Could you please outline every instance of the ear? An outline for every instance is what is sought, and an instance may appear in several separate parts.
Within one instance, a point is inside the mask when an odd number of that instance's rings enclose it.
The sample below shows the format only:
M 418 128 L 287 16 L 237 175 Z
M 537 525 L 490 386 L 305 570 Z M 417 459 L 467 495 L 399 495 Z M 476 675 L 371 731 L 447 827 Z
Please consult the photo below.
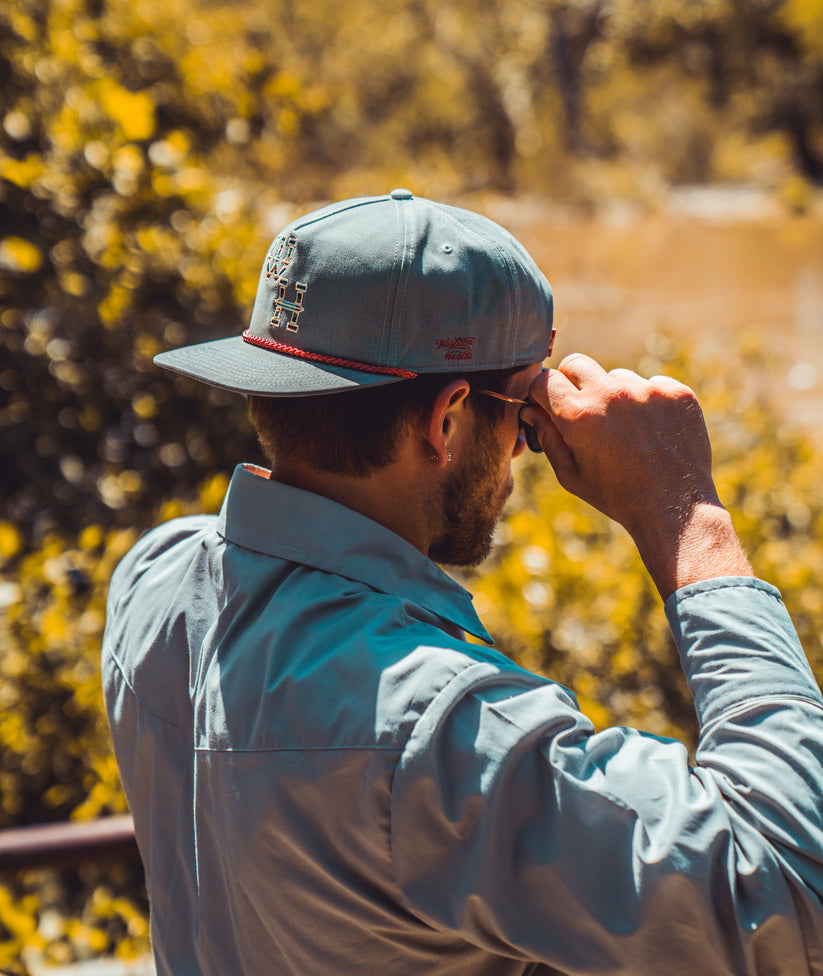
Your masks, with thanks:
M 466 408 L 470 387 L 466 379 L 457 379 L 444 386 L 435 399 L 431 407 L 421 415 L 420 426 L 422 446 L 431 462 L 436 458 L 439 465 L 443 466 L 448 463 L 451 447 L 455 442 L 457 432 L 466 419 Z

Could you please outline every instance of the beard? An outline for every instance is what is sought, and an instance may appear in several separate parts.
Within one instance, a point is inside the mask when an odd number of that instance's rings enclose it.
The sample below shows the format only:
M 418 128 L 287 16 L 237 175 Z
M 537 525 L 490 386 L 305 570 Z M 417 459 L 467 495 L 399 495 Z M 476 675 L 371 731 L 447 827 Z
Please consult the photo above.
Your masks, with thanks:
M 501 511 L 513 488 L 511 477 L 506 485 L 500 484 L 500 447 L 492 430 L 485 428 L 478 440 L 475 453 L 461 465 L 455 467 L 444 481 L 441 503 L 442 529 L 432 542 L 428 554 L 434 561 L 453 566 L 474 567 L 483 562 L 491 551 L 493 534 Z

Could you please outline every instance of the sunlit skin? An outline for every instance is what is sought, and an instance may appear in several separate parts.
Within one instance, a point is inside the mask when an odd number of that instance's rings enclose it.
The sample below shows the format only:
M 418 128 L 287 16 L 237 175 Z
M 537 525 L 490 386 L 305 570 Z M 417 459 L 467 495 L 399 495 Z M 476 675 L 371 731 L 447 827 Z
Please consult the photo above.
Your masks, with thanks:
M 489 555 L 495 525 L 513 488 L 511 461 L 522 454 L 526 447 L 525 438 L 518 424 L 518 405 L 506 403 L 504 416 L 498 425 L 491 427 L 472 413 L 474 439 L 465 452 L 447 468 L 441 498 L 443 529 L 433 540 L 428 550 L 429 556 L 436 561 L 459 566 L 477 566 Z M 531 383 L 540 371 L 540 364 L 533 364 L 512 377 L 505 392 L 512 397 L 524 399 Z
M 296 460 L 276 462 L 273 477 L 332 499 L 386 526 L 424 553 L 454 564 L 471 565 L 483 560 L 496 521 L 511 490 L 511 462 L 527 448 L 518 423 L 518 411 L 534 427 L 559 484 L 624 526 L 630 533 L 662 598 L 690 582 L 726 575 L 752 575 L 728 515 L 718 501 L 711 475 L 711 452 L 700 407 L 691 390 L 667 376 L 644 379 L 628 370 L 606 371 L 590 357 L 578 354 L 563 359 L 558 368 L 543 372 L 537 363 L 513 376 L 506 392 L 520 399 L 530 399 L 535 406 L 508 405 L 503 420 L 490 431 L 487 445 L 469 395 L 469 380 L 455 379 L 440 391 L 430 409 L 409 426 L 398 445 L 396 460 L 363 478 L 324 473 Z
M 535 378 L 529 392 L 534 405 L 521 408 L 524 421 L 533 424 L 560 485 L 627 528 L 663 600 L 686 584 L 721 576 L 750 576 L 752 571 L 735 534 L 729 514 L 719 502 L 711 471 L 711 448 L 702 413 L 693 391 L 673 378 L 660 375 L 645 379 L 627 368 L 608 371 L 584 354 L 571 354 L 555 368 Z
M 323 495 L 391 529 L 422 552 L 455 565 L 467 565 L 482 561 L 497 519 L 512 488 L 511 462 L 527 448 L 518 423 L 518 406 L 507 404 L 501 422 L 483 435 L 469 397 L 470 381 L 462 379 L 448 383 L 436 398 L 431 408 L 409 425 L 397 446 L 395 460 L 363 477 L 323 472 L 296 458 L 275 458 L 272 471 L 273 479 Z M 530 385 L 542 369 L 536 362 L 511 377 L 506 392 L 513 397 L 526 398 Z

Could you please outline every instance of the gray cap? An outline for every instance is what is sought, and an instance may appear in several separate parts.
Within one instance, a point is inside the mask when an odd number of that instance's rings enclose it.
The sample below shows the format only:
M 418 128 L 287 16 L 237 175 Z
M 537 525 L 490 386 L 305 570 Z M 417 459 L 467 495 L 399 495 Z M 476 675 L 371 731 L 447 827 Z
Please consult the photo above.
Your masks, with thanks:
M 486 370 L 541 362 L 549 354 L 553 335 L 552 289 L 520 242 L 499 225 L 475 213 L 414 197 L 410 191 L 399 189 L 386 196 L 347 200 L 303 216 L 286 227 L 271 245 L 262 270 L 249 329 L 240 335 L 167 351 L 155 357 L 157 365 L 239 393 L 278 396 L 314 395 L 395 382 L 423 373 Z

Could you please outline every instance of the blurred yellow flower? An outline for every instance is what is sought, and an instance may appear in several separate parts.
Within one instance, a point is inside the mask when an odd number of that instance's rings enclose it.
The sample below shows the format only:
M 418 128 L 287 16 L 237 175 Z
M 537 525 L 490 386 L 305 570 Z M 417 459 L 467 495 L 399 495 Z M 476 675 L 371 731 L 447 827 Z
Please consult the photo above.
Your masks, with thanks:
M 18 529 L 12 524 L 3 520 L 0 524 L 0 559 L 6 561 L 14 557 L 21 551 L 22 545 L 22 536 Z
M 8 236 L 0 240 L 0 269 L 10 272 L 27 274 L 38 270 L 42 262 L 42 256 L 40 250 L 31 242 L 16 236 Z
M 131 92 L 109 79 L 104 79 L 100 84 L 98 95 L 101 106 L 108 116 L 117 124 L 127 141 L 148 139 L 154 134 L 156 126 L 155 107 L 150 95 L 145 92 Z

